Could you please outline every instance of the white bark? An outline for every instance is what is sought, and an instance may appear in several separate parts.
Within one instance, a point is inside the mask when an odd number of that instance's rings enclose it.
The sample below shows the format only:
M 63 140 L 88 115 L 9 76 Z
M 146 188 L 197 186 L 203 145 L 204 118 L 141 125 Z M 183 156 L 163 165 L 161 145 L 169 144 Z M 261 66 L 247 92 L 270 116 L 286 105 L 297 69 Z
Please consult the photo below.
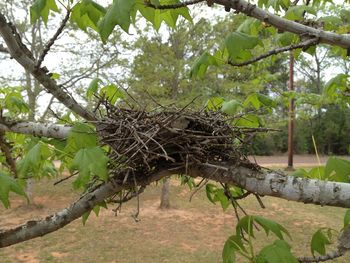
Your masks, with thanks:
M 36 63 L 31 53 L 25 46 L 21 41 L 16 33 L 13 33 L 13 30 L 6 20 L 5 16 L 0 12 L 0 34 L 4 40 L 11 57 L 15 59 L 23 68 L 29 72 L 44 86 L 46 90 L 50 93 L 58 100 L 74 112 L 85 119 L 91 121 L 96 120 L 95 116 L 84 108 L 78 103 L 65 91 L 52 79 L 45 68 L 37 68 Z
M 0 129 L 1 131 L 10 132 L 20 133 L 24 134 L 28 134 L 41 137 L 41 136 L 51 138 L 63 139 L 67 137 L 71 127 L 62 125 L 54 124 L 47 124 L 31 122 L 19 122 L 12 124 L 8 124 L 0 123 Z
M 333 182 L 289 176 L 276 172 L 270 172 L 266 173 L 245 167 L 226 164 L 221 164 L 221 166 L 211 167 L 205 165 L 194 167 L 190 172 L 192 176 L 198 176 L 214 180 L 218 182 L 227 183 L 238 186 L 250 192 L 258 194 L 262 196 L 272 196 L 281 198 L 292 201 L 322 205 L 350 208 L 350 184 L 344 183 Z
M 345 48 L 350 48 L 350 34 L 338 34 L 320 29 L 318 29 L 298 23 L 297 22 L 285 19 L 273 14 L 243 0 L 215 0 L 214 2 L 220 5 L 228 6 L 237 11 L 245 14 L 252 17 L 269 24 L 281 30 L 286 31 L 300 35 L 304 37 L 314 38 L 318 38 L 320 42 L 328 44 Z

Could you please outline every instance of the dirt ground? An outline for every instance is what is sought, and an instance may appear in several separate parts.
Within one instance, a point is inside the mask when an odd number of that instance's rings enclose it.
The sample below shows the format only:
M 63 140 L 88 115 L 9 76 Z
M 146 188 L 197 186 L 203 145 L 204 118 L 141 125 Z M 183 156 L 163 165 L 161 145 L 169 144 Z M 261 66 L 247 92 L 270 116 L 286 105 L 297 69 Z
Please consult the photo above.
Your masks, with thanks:
M 195 194 L 191 202 L 188 202 L 192 192 L 188 187 L 179 185 L 179 180 L 174 178 L 171 182 L 171 190 L 170 194 L 172 209 L 164 211 L 158 209 L 160 192 L 160 186 L 152 183 L 140 197 L 140 222 L 136 222 L 132 217 L 136 210 L 137 204 L 134 199 L 122 207 L 122 212 L 115 217 L 112 204 L 108 210 L 102 209 L 98 217 L 92 214 L 84 227 L 80 219 L 51 234 L 8 247 L 0 250 L 0 263 L 44 263 L 48 262 L 65 263 L 161 263 L 216 263 L 221 262 L 221 255 L 223 246 L 226 239 L 235 232 L 235 225 L 237 221 L 232 208 L 225 211 L 218 205 L 211 204 L 207 199 L 204 188 Z M 286 227 L 293 237 L 293 240 L 287 239 L 293 248 L 293 253 L 300 256 L 310 255 L 310 241 L 313 233 L 322 227 L 330 227 L 339 230 L 342 226 L 345 209 L 300 204 L 270 197 L 262 197 L 266 209 L 262 209 L 254 197 L 250 197 L 241 201 L 240 204 L 248 214 L 258 215 L 274 220 Z M 35 205 L 28 206 L 23 199 L 13 195 L 11 209 L 6 210 L 0 206 L 0 229 L 13 227 L 28 220 L 41 218 L 65 207 L 71 202 L 77 199 L 80 194 L 73 190 L 69 181 L 53 187 L 53 183 L 56 179 L 39 181 L 35 183 Z M 273 242 L 275 238 L 271 235 L 267 238 L 261 230 L 256 236 L 254 243 L 257 251 L 264 246 Z M 267 165 L 276 164 L 280 167 L 284 166 L 285 157 L 274 157 L 257 157 L 258 164 Z M 299 162 L 312 166 L 314 160 L 312 156 L 296 157 Z M 333 262 L 344 263 L 350 262 L 350 254 Z M 238 258 L 237 263 L 248 262 L 244 259 Z
M 272 156 L 249 156 L 249 158 L 252 162 L 256 162 L 260 165 L 262 166 L 275 167 L 286 167 L 288 163 L 288 156 L 286 155 L 276 155 Z M 294 155 L 293 157 L 294 165 L 296 168 L 305 167 L 309 167 L 318 166 L 319 164 L 318 159 L 316 155 Z M 325 165 L 327 161 L 330 156 L 319 156 L 320 162 L 321 165 Z M 336 156 L 345 159 L 350 160 L 350 156 Z

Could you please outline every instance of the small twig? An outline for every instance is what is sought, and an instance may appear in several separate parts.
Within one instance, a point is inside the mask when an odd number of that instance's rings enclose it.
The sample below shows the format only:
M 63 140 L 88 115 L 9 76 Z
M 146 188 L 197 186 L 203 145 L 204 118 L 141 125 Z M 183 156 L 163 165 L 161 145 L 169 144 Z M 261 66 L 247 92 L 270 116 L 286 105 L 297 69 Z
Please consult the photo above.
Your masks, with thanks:
M 5 53 L 9 54 L 7 53 L 9 53 L 8 49 L 1 44 L 0 45 L 0 52 Z
M 193 192 L 191 194 L 189 200 L 189 202 L 191 202 L 193 197 L 197 192 L 198 194 L 198 191 L 204 187 L 209 181 L 209 179 L 203 179 Z M 204 183 L 202 183 L 203 181 L 204 180 Z
M 137 217 L 139 216 L 140 208 L 140 203 L 139 194 L 137 194 L 137 209 L 136 213 L 132 215 L 132 216 L 135 221 L 135 222 L 139 222 L 141 220 Z M 135 173 L 133 173 L 133 178 L 135 186 L 136 188 L 137 186 L 137 182 L 136 180 Z
M 44 61 L 45 57 L 48 53 L 50 50 L 50 49 L 57 39 L 60 34 L 61 34 L 69 19 L 71 11 L 68 8 L 67 11 L 66 15 L 62 21 L 59 28 L 57 30 L 53 37 L 51 38 L 45 46 L 36 64 L 36 68 L 40 68 L 43 61 Z
M 53 185 L 56 185 L 63 182 L 64 181 L 65 181 L 78 174 L 78 172 L 76 172 L 70 175 L 55 182 L 54 183 Z
M 239 63 L 235 63 L 229 60 L 227 63 L 232 66 L 236 67 L 240 67 L 255 63 L 256 62 L 271 56 L 274 55 L 288 51 L 296 49 L 301 48 L 305 49 L 311 46 L 316 45 L 320 42 L 318 38 L 313 38 L 305 41 L 301 42 L 300 43 L 284 47 L 270 50 L 270 51 L 266 53 L 252 59 Z
M 261 199 L 261 198 L 258 194 L 254 194 L 254 195 L 256 198 L 261 208 L 265 209 L 266 207 Z

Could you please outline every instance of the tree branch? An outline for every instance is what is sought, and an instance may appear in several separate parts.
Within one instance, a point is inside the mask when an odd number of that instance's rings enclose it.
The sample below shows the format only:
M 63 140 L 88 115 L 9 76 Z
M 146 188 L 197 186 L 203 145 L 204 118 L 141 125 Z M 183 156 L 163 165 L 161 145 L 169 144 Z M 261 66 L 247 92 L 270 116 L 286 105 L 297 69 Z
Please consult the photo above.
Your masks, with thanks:
M 186 1 L 174 4 L 164 5 L 158 5 L 158 6 L 151 3 L 152 2 L 146 2 L 145 0 L 145 5 L 152 8 L 157 9 L 163 10 L 170 9 L 176 9 L 185 7 L 207 1 L 208 0 L 189 0 L 191 1 Z
M 17 176 L 17 172 L 15 159 L 12 156 L 11 151 L 12 147 L 10 143 L 6 141 L 5 136 L 5 132 L 1 130 L 0 131 L 0 149 L 3 154 L 4 154 L 7 165 L 13 174 L 16 179 Z
M 274 55 L 288 51 L 296 49 L 301 48 L 305 49 L 311 46 L 319 44 L 318 43 L 318 39 L 316 38 L 317 39 L 313 38 L 315 39 L 310 39 L 299 43 L 297 44 L 287 46 L 275 49 L 273 49 L 266 53 L 252 59 L 239 63 L 235 63 L 231 61 L 228 61 L 228 64 L 232 66 L 239 67 L 248 65 L 256 62 L 266 58 L 270 56 Z
M 104 201 L 107 198 L 122 190 L 133 188 L 135 185 L 133 180 L 124 183 L 117 178 L 123 178 L 123 176 L 111 178 L 108 182 L 101 185 L 91 192 L 86 194 L 68 207 L 45 218 L 40 220 L 33 220 L 12 229 L 4 230 L 0 230 L 0 247 L 5 247 L 28 240 L 48 234 L 57 230 L 65 226 L 76 219 L 80 217 L 85 213 L 93 209 L 97 205 Z M 148 177 L 138 181 L 138 185 L 145 186 L 170 174 L 170 172 L 166 170 L 161 170 Z
M 32 54 L 28 49 L 22 42 L 17 32 L 15 27 L 11 24 L 7 22 L 5 16 L 0 12 L 0 34 L 4 40 L 7 46 L 7 48 L 10 54 L 22 67 L 33 75 L 46 89 L 50 93 L 58 100 L 62 103 L 68 108 L 82 117 L 87 120 L 92 121 L 96 120 L 96 116 L 84 108 L 73 99 L 75 98 L 72 97 L 57 84 L 55 80 L 51 79 L 50 75 L 46 68 L 37 68 Z
M 0 131 L 5 132 L 12 132 L 16 133 L 27 134 L 42 137 L 40 136 L 51 138 L 63 139 L 67 137 L 71 127 L 62 125 L 45 123 L 45 124 L 41 123 L 29 122 L 4 122 L 4 120 L 0 120 Z
M 350 208 L 350 184 L 344 183 L 333 182 L 289 176 L 284 175 L 277 172 L 271 172 L 265 173 L 261 171 L 248 168 L 242 166 L 238 167 L 234 164 L 226 163 L 220 163 L 217 165 L 211 165 L 203 164 L 190 167 L 189 175 L 193 177 L 201 177 L 213 180 L 217 182 L 226 183 L 238 186 L 250 192 L 255 193 L 261 196 L 271 196 L 293 201 L 322 205 Z
M 300 36 L 311 38 L 317 38 L 322 43 L 329 44 L 335 46 L 339 46 L 347 49 L 350 48 L 350 34 L 339 34 L 324 30 L 311 27 L 294 21 L 288 20 L 277 15 L 273 14 L 258 7 L 254 4 L 249 3 L 244 0 L 207 0 L 209 7 L 213 3 L 224 6 L 226 11 L 229 11 L 231 8 L 238 12 L 244 13 L 248 16 L 253 17 L 259 20 L 269 24 L 283 31 L 287 31 L 296 34 Z M 175 9 L 201 2 L 203 1 L 199 0 L 195 1 L 184 2 L 172 5 L 163 5 L 157 6 L 149 4 L 146 5 L 156 9 Z
M 302 36 L 312 38 L 318 38 L 321 43 L 324 43 L 345 48 L 350 48 L 350 34 L 338 34 L 320 29 L 318 29 L 298 23 L 297 22 L 285 19 L 278 16 L 262 9 L 253 4 L 249 3 L 244 0 L 214 0 L 215 3 L 222 5 L 226 7 L 228 6 L 237 11 L 245 14 L 248 16 L 253 17 L 259 20 L 269 24 L 281 30 L 286 31 Z
M 62 21 L 59 27 L 53 37 L 49 40 L 41 54 L 36 65 L 37 68 L 40 68 L 43 61 L 44 61 L 45 57 L 48 53 L 50 50 L 50 49 L 59 36 L 62 32 L 68 21 L 71 13 L 71 12 L 68 8 L 66 15 Z

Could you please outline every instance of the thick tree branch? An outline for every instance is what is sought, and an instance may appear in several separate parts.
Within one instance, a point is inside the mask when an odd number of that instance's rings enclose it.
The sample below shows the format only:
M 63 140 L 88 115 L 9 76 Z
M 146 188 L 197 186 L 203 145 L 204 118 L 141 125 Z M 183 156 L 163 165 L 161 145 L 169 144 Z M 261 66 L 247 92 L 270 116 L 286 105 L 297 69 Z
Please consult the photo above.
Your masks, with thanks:
M 2 121 L 0 121 L 0 131 L 5 132 L 12 132 L 17 133 L 28 134 L 41 137 L 41 136 L 51 138 L 63 139 L 67 137 L 71 127 L 62 125 L 52 124 L 47 123 L 43 124 L 44 123 L 26 122 L 6 122 Z
M 11 151 L 12 147 L 10 143 L 6 141 L 5 135 L 5 131 L 0 130 L 0 151 L 4 154 L 7 165 L 12 173 L 13 173 L 14 177 L 17 177 L 16 161 L 15 160 L 12 156 Z
M 307 48 L 311 46 L 315 45 L 318 43 L 318 39 L 311 39 L 292 45 L 279 48 L 273 49 L 266 53 L 252 59 L 240 63 L 236 63 L 229 61 L 227 62 L 232 66 L 239 67 L 249 65 L 273 55 L 274 55 L 288 51 L 300 48 Z
M 338 34 L 320 29 L 316 29 L 312 27 L 300 24 L 294 21 L 288 20 L 264 10 L 260 8 L 255 5 L 243 0 L 214 0 L 214 2 L 225 7 L 230 7 L 238 12 L 242 12 L 248 16 L 253 17 L 259 20 L 269 24 L 281 30 L 290 32 L 304 37 L 313 38 L 318 38 L 321 43 L 324 43 L 345 48 L 350 48 L 350 34 Z
M 37 68 L 35 61 L 32 54 L 28 49 L 22 42 L 14 26 L 6 21 L 5 16 L 0 12 L 0 34 L 4 40 L 7 46 L 7 48 L 10 54 L 22 67 L 33 75 L 46 89 L 50 93 L 58 100 L 65 105 L 65 106 L 85 119 L 91 121 L 96 120 L 96 116 L 92 113 L 88 111 L 75 101 L 73 97 L 72 97 L 57 84 L 55 80 L 52 79 L 48 73 L 46 68 Z
M 350 184 L 317 180 L 284 175 L 277 172 L 270 172 L 266 173 L 241 166 L 237 168 L 234 164 L 224 163 L 219 166 L 210 164 L 204 164 L 191 167 L 189 175 L 195 177 L 197 176 L 213 180 L 217 182 L 226 183 L 238 186 L 250 192 L 263 196 L 273 196 L 292 201 L 322 205 L 350 208 Z
M 350 208 L 350 184 L 321 181 L 282 175 L 276 172 L 265 173 L 257 170 L 241 166 L 238 167 L 227 163 L 220 163 L 219 165 L 211 164 L 192 165 L 186 168 L 182 166 L 176 169 L 161 169 L 156 173 L 138 180 L 137 185 L 142 187 L 165 176 L 182 173 L 186 170 L 191 177 L 201 177 L 219 182 L 238 186 L 250 192 L 260 195 L 267 195 L 305 203 L 309 203 Z M 61 228 L 80 217 L 107 198 L 114 196 L 117 192 L 135 187 L 134 181 L 130 179 L 124 183 L 121 175 L 121 179 L 113 178 L 82 197 L 74 203 L 61 211 L 40 220 L 30 221 L 20 226 L 13 229 L 5 230 L 0 231 L 0 247 L 5 247 L 34 238 L 48 234 Z M 341 242 L 340 252 L 343 253 L 348 249 L 348 245 Z
M 339 34 L 305 25 L 297 22 L 285 19 L 277 15 L 271 13 L 258 7 L 254 4 L 252 4 L 244 0 L 207 0 L 209 6 L 214 3 L 224 6 L 225 10 L 229 11 L 231 8 L 237 12 L 240 12 L 264 22 L 269 24 L 283 31 L 287 31 L 296 34 L 300 36 L 311 38 L 315 38 L 319 39 L 319 42 L 329 44 L 335 46 L 339 46 L 347 49 L 350 48 L 350 34 Z M 201 0 L 198 0 L 198 2 L 192 1 L 187 1 L 173 5 L 164 5 L 158 6 L 147 4 L 149 6 L 156 9 L 174 9 L 202 2 Z
M 123 181 L 113 177 L 111 180 L 101 185 L 93 191 L 86 194 L 70 206 L 41 220 L 37 220 L 29 221 L 24 224 L 12 229 L 4 230 L 0 230 L 0 247 L 5 247 L 51 233 L 63 227 L 81 216 L 85 213 L 89 211 L 94 207 L 102 202 L 107 198 L 122 190 L 131 188 L 135 186 L 133 180 L 123 183 Z M 155 181 L 159 180 L 165 176 L 169 175 L 169 171 L 165 170 L 162 170 L 138 182 L 138 185 L 145 186 Z

